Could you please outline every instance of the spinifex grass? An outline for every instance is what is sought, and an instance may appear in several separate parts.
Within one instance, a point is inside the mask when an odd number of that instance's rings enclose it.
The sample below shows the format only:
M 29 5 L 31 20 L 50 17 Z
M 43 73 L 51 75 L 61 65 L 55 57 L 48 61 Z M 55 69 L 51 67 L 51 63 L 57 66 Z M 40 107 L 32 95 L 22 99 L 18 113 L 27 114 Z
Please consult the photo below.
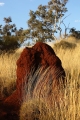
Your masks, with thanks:
M 10 54 L 4 53 L 6 54 L 1 54 L 0 57 L 0 93 L 2 97 L 6 96 L 4 94 L 8 95 L 7 96 L 11 94 L 14 89 L 16 80 L 16 60 L 19 58 L 14 54 Z
M 42 102 L 46 107 L 43 107 L 43 108 L 48 110 L 38 109 L 40 110 L 42 114 L 41 115 L 46 117 L 47 119 L 48 120 L 80 120 L 80 46 L 78 43 L 77 46 L 75 49 L 60 49 L 56 51 L 54 48 L 56 55 L 61 59 L 63 68 L 65 69 L 66 73 L 66 78 L 67 80 L 65 84 L 65 88 L 60 90 L 63 96 L 63 100 L 58 106 L 55 102 L 55 106 L 50 109 L 50 106 L 47 104 L 46 106 L 46 101 L 41 98 L 41 103 L 40 105 L 38 101 L 37 103 L 37 100 L 31 99 L 33 100 L 29 99 L 29 100 L 26 104 L 25 102 L 27 101 L 24 101 L 21 107 L 20 114 L 20 120 L 24 120 L 22 118 L 24 114 L 24 119 L 28 118 L 27 117 L 26 115 L 29 113 L 30 115 L 35 113 L 36 114 L 33 110 L 35 110 L 36 106 L 38 106 L 41 108 L 42 104 L 41 106 Z M 15 53 L 10 55 L 4 54 L 0 55 L 0 93 L 3 97 L 4 96 L 3 93 L 6 85 L 9 94 L 12 88 L 8 86 L 12 86 L 14 83 L 15 85 L 16 77 L 16 60 L 18 59 L 19 55 L 18 53 Z M 43 120 L 43 117 L 39 117 L 39 120 Z M 46 93 L 45 87 L 44 85 L 44 90 Z M 30 107 L 30 112 L 28 108 Z M 37 99 L 37 95 L 36 94 L 36 99 Z M 41 113 L 38 111 L 37 109 L 38 113 Z M 12 85 L 9 85 L 11 84 L 12 82 Z M 47 114 L 45 114 L 46 111 Z M 31 107 L 29 106 L 33 106 Z M 44 110 L 45 112 L 43 112 Z M 29 118 L 28 120 L 30 120 Z M 34 104 L 36 105 L 33 105 Z
M 58 89 L 57 87 L 56 92 L 57 95 L 55 97 L 55 89 L 53 89 L 53 93 L 52 91 L 51 95 L 48 95 L 48 92 L 51 88 L 46 84 L 44 84 L 45 82 L 46 76 L 46 75 L 44 72 L 45 76 L 42 74 L 41 78 L 39 77 L 40 81 L 43 78 L 44 83 L 41 83 L 45 85 L 41 89 L 38 87 L 42 87 L 40 86 L 38 86 L 37 90 L 34 90 L 33 92 L 33 96 L 27 96 L 30 94 L 27 94 L 31 92 L 30 86 L 31 86 L 29 83 L 29 88 L 27 90 L 28 90 L 26 95 L 28 95 L 22 100 L 24 100 L 20 110 L 20 120 L 23 120 L 23 118 L 29 120 L 35 120 L 33 119 L 43 120 L 45 117 L 45 120 L 79 120 L 80 118 L 80 113 L 79 115 L 80 107 L 80 88 L 79 84 L 80 86 L 79 79 L 79 74 L 78 74 L 71 76 L 67 73 L 65 74 L 67 75 L 66 78 L 65 87 Z M 40 109 L 42 106 L 42 102 L 45 107 L 46 105 L 45 109 Z M 38 110 L 39 114 L 37 114 L 37 119 L 35 114 L 36 114 Z M 37 83 L 36 83 L 35 87 L 39 84 Z M 24 89 L 25 92 L 26 89 Z M 25 94 L 22 95 L 24 95 L 23 98 L 25 95 Z M 29 117 L 32 116 L 31 118 Z M 32 79 L 34 79 L 33 77 Z M 39 88 L 40 90 L 39 92 Z M 40 92 L 41 90 L 42 92 Z M 35 75 L 36 77 L 36 74 Z M 56 97 L 58 98 L 55 98 Z

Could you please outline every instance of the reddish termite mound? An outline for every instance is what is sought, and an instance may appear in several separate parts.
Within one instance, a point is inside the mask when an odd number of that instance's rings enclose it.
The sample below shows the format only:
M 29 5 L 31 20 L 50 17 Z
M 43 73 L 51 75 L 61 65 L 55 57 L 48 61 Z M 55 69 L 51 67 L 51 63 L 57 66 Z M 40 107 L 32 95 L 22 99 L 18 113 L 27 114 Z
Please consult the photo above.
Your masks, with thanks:
M 17 82 L 16 80 L 17 87 L 15 92 L 4 101 L 4 106 L 10 107 L 12 109 L 16 111 L 19 110 L 21 103 L 23 100 L 23 91 L 25 91 L 24 86 L 25 88 L 25 84 L 27 86 L 26 89 L 27 92 L 28 90 L 27 91 L 28 87 L 28 84 L 29 80 L 33 82 L 31 82 L 31 88 L 29 84 L 29 86 L 31 91 L 30 91 L 32 96 L 36 96 L 34 91 L 38 91 L 39 95 L 42 88 L 42 90 L 44 89 L 44 85 L 48 83 L 48 84 L 52 84 L 55 79 L 57 81 L 53 84 L 57 83 L 56 84 L 55 86 L 59 84 L 59 78 L 61 78 L 61 76 L 64 83 L 65 72 L 63 68 L 60 60 L 56 55 L 54 51 L 50 46 L 46 44 L 41 42 L 38 42 L 31 48 L 26 47 L 21 54 L 20 57 L 17 61 Z M 42 76 L 43 72 L 45 72 L 46 68 L 47 70 L 49 67 L 48 73 L 45 73 L 48 75 L 44 78 L 46 79 L 41 79 L 40 76 L 40 72 Z M 37 70 L 40 69 L 39 76 L 39 78 L 38 76 L 38 72 L 36 77 L 33 78 L 35 79 L 30 80 L 30 75 L 35 76 L 36 69 Z M 50 80 L 50 78 L 51 76 L 52 80 Z M 28 92 L 25 93 L 28 94 Z M 38 77 L 38 79 L 36 78 Z M 54 89 L 53 90 L 54 92 Z
M 49 76 L 53 76 L 52 77 L 53 80 L 56 79 L 56 84 L 59 84 L 59 78 L 63 77 L 62 78 L 64 83 L 64 81 L 65 73 L 63 68 L 62 67 L 60 59 L 57 57 L 54 51 L 51 47 L 44 43 L 40 42 L 36 43 L 32 48 L 25 48 L 21 54 L 21 55 L 17 62 L 17 87 L 19 98 L 22 100 L 24 96 L 23 95 L 24 89 L 24 85 L 26 85 L 26 87 L 28 82 L 29 84 L 29 75 L 33 75 L 33 76 L 35 75 L 35 71 L 39 69 L 40 69 L 40 73 L 44 71 L 48 68 L 49 68 L 48 73 L 47 79 L 49 82 Z M 38 83 L 35 83 L 41 80 L 37 80 L 33 79 L 35 80 L 32 79 L 32 86 L 30 87 L 33 87 L 33 82 L 34 84 L 34 89 L 36 85 Z M 39 75 L 40 77 L 40 74 Z M 27 92 L 27 89 L 26 90 Z M 32 90 L 31 91 L 32 93 Z

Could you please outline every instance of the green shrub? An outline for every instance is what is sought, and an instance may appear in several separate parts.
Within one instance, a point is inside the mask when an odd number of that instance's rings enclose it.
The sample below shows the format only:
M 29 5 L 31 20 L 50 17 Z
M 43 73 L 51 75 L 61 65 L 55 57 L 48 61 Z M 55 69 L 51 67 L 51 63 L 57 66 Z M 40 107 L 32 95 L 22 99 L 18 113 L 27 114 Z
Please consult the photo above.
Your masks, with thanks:
M 18 37 L 14 36 L 4 36 L 0 47 L 0 50 L 10 51 L 15 49 L 21 46 L 20 45 L 20 44 L 18 40 Z
M 73 49 L 77 46 L 76 45 L 75 43 L 71 43 L 66 41 L 61 40 L 63 41 L 58 42 L 60 43 L 56 43 L 55 42 L 54 47 L 55 50 L 62 49 L 66 49 L 64 50 L 69 49 Z

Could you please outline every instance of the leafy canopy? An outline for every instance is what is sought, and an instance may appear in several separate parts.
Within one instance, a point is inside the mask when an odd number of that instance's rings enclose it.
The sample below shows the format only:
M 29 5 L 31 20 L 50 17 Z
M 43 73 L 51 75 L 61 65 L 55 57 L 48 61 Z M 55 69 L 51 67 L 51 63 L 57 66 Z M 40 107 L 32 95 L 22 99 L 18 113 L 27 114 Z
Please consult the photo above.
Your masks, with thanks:
M 24 40 L 24 36 L 22 36 L 23 28 L 20 28 L 18 31 L 16 25 L 15 24 L 11 24 L 12 20 L 11 17 L 7 17 L 9 18 L 4 18 L 5 25 L 4 26 L 0 25 L 0 50 L 7 50 L 7 51 L 12 49 L 12 50 L 17 48 L 20 47 L 21 44 Z
M 56 33 L 59 29 L 60 31 L 60 28 L 61 20 L 67 10 L 67 8 L 65 7 L 68 0 L 50 0 L 47 5 L 39 5 L 37 10 L 35 11 L 30 10 L 29 16 L 30 14 L 30 19 L 28 21 L 28 27 L 30 27 L 26 30 L 25 35 L 26 34 L 26 39 L 32 39 L 34 41 L 43 41 L 41 42 L 47 41 L 51 41 L 55 39 L 55 35 L 54 37 L 55 31 Z M 27 32 L 27 35 L 26 33 Z

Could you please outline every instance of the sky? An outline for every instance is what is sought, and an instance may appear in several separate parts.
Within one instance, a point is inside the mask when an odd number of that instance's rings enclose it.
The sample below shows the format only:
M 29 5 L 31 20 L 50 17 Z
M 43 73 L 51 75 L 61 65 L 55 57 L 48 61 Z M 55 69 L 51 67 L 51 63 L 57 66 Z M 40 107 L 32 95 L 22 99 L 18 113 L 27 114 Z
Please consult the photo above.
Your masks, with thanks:
M 12 23 L 15 23 L 17 28 L 20 29 L 18 28 L 23 27 L 25 29 L 27 29 L 27 22 L 29 19 L 29 14 L 30 10 L 36 11 L 38 7 L 40 4 L 44 5 L 48 5 L 46 4 L 50 1 L 48 0 L 0 0 L 0 24 L 4 25 L 4 23 L 3 18 L 5 17 L 9 17 L 9 15 L 12 19 Z M 72 27 L 76 28 L 76 30 L 80 30 L 80 0 L 68 0 L 68 2 L 66 6 L 68 10 L 68 12 L 66 12 L 64 17 L 63 18 L 66 16 L 68 16 L 64 21 L 65 25 L 68 26 L 69 24 L 69 28 L 73 28 Z M 64 32 L 64 27 L 62 24 L 63 34 Z

